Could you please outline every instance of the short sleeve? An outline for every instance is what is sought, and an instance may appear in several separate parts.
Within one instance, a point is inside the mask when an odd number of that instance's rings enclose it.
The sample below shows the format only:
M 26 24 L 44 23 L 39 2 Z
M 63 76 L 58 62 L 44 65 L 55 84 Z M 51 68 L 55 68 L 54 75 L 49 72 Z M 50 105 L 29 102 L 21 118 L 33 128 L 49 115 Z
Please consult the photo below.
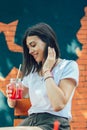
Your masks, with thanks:
M 25 76 L 22 81 L 22 84 L 26 87 L 28 87 L 28 80 L 29 76 Z
M 76 62 L 72 60 L 70 60 L 66 65 L 63 70 L 62 74 L 61 75 L 61 79 L 67 78 L 71 78 L 75 80 L 76 82 L 76 87 L 78 85 L 79 79 L 79 70 L 77 62 Z

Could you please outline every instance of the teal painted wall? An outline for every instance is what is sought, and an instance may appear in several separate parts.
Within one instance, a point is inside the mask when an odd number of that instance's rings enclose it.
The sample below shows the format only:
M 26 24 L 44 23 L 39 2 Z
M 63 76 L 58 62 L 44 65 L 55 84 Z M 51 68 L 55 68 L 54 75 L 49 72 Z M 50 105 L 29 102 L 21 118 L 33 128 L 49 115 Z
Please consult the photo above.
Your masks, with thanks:
M 80 43 L 79 42 L 76 36 L 76 34 L 79 29 L 81 25 L 80 23 L 80 19 L 84 16 L 84 7 L 87 6 L 87 0 L 52 0 L 54 1 L 48 0 L 13 0 L 15 1 L 9 0 L 4 0 L 0 2 L 0 22 L 6 23 L 7 24 L 17 20 L 19 21 L 14 39 L 17 44 L 21 46 L 21 43 L 22 37 L 24 33 L 27 28 L 28 27 L 39 22 L 45 22 L 51 25 L 55 31 L 57 35 L 58 41 L 60 48 L 61 53 L 61 57 L 64 58 L 76 60 L 78 59 L 78 56 L 76 55 L 75 48 L 78 47 L 79 47 L 80 51 L 82 48 L 82 44 Z M 22 56 L 21 53 L 17 53 L 11 52 L 9 51 L 6 43 L 5 36 L 3 32 L 1 32 L 0 35 L 0 76 L 5 78 L 13 67 L 17 67 L 18 68 L 22 60 Z M 8 107 L 6 99 L 2 93 L 0 91 L 0 127 L 3 126 L 9 126 L 13 125 L 13 109 L 11 109 Z M 16 60 L 13 59 L 17 58 L 16 59 Z

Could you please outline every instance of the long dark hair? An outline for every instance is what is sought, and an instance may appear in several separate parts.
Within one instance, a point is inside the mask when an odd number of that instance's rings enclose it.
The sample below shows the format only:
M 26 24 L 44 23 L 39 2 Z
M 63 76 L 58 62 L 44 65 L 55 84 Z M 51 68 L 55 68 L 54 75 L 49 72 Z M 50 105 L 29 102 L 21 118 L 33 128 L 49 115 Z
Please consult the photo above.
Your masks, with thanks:
M 32 72 L 37 71 L 39 71 L 41 69 L 42 65 L 42 63 L 39 63 L 39 64 L 34 60 L 33 56 L 29 54 L 29 52 L 28 48 L 26 44 L 26 38 L 29 36 L 38 36 L 42 41 L 46 43 L 46 46 L 44 54 L 44 58 L 46 59 L 48 54 L 48 46 L 49 46 L 55 49 L 56 54 L 56 58 L 58 58 L 60 56 L 59 49 L 56 36 L 54 31 L 53 30 L 48 24 L 44 23 L 40 23 L 38 24 L 37 24 L 27 29 L 23 38 L 23 76 L 28 75 L 31 71 L 32 69 Z

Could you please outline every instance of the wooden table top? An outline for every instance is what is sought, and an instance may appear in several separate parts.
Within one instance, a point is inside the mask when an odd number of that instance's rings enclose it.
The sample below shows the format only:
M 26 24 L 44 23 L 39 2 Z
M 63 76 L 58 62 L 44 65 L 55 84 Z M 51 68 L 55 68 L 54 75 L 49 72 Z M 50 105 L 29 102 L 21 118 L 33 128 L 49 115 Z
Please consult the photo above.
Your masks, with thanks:
M 29 126 L 20 126 L 16 127 L 12 126 L 14 127 L 0 127 L 0 130 L 34 130 L 31 126 L 29 129 Z M 35 130 L 41 130 L 43 129 L 37 128 L 35 126 Z
M 29 128 L 23 127 L 0 127 L 0 130 L 29 130 Z

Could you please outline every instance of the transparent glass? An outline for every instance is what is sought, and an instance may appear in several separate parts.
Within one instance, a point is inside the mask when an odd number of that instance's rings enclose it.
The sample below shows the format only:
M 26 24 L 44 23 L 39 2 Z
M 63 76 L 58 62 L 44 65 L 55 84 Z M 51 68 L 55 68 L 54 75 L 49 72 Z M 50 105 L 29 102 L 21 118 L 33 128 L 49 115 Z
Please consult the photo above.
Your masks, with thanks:
M 20 77 L 19 79 L 13 78 L 10 79 L 9 89 L 12 90 L 12 96 L 9 98 L 14 99 L 21 99 L 22 97 L 23 88 L 22 85 Z

